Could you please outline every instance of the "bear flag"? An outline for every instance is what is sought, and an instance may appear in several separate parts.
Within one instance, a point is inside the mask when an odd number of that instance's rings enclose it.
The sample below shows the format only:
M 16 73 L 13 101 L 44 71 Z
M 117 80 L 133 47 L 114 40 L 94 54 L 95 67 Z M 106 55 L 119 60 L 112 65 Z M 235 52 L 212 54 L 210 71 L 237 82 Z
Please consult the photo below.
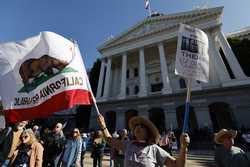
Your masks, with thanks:
M 59 35 L 52 32 L 42 32 L 37 36 L 18 42 L 12 42 L 0 44 L 0 95 L 2 99 L 3 109 L 6 121 L 9 123 L 15 123 L 24 120 L 30 120 L 38 118 L 43 118 L 48 116 L 55 112 L 61 111 L 72 107 L 77 104 L 88 105 L 93 103 L 93 99 L 91 95 L 91 89 L 89 85 L 89 81 L 87 75 L 81 56 L 79 49 L 75 43 L 70 41 Z

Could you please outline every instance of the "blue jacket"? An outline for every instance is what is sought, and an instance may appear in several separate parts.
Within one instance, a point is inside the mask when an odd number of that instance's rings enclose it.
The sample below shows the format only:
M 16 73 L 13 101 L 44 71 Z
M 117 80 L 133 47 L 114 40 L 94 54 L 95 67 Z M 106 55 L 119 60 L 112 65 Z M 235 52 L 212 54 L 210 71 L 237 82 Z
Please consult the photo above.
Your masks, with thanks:
M 78 159 L 79 161 L 81 157 L 82 143 L 82 139 L 68 139 L 64 149 L 62 160 L 63 164 L 64 164 L 63 167 L 67 167 L 74 166 L 74 165 Z

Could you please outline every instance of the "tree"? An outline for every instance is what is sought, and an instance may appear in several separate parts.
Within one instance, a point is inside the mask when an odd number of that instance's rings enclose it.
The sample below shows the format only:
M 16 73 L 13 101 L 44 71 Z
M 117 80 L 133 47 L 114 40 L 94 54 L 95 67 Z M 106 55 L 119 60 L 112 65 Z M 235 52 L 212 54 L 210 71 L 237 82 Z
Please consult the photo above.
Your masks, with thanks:
M 77 115 L 76 117 L 77 127 L 79 127 L 82 131 L 87 132 L 89 131 L 89 122 L 91 114 L 91 110 L 92 106 L 84 105 L 80 105 L 77 109 Z M 94 96 L 95 95 L 96 95 L 98 84 L 100 69 L 101 65 L 101 61 L 98 59 L 97 59 L 90 71 L 89 74 L 89 79 Z
M 96 95 L 98 84 L 99 77 L 101 65 L 101 63 L 100 59 L 97 59 L 90 71 L 89 75 L 89 79 L 94 96 L 95 95 Z

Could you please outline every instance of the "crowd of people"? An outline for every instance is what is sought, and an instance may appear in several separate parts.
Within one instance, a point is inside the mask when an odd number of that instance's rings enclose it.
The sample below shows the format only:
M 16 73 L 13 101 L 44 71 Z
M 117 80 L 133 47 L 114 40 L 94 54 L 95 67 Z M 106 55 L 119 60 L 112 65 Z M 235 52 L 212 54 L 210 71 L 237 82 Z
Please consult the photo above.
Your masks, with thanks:
M 37 125 L 30 126 L 29 121 L 23 121 L 7 127 L 0 131 L 0 167 L 84 167 L 84 162 L 85 154 L 89 145 L 90 145 L 89 151 L 93 160 L 93 167 L 102 167 L 102 161 L 106 145 L 109 145 L 110 161 L 110 166 L 119 167 L 162 167 L 165 165 L 168 167 L 184 167 L 186 163 L 188 148 L 190 141 L 188 133 L 181 133 L 179 141 L 172 130 L 165 131 L 160 135 L 158 130 L 154 124 L 149 120 L 143 117 L 137 116 L 130 119 L 129 124 L 129 130 L 125 129 L 120 129 L 111 135 L 107 127 L 103 116 L 100 115 L 96 118 L 100 128 L 101 129 L 90 133 L 81 133 L 78 128 L 73 128 L 69 133 L 63 134 L 63 123 L 58 123 L 51 129 L 45 127 L 41 127 Z M 241 148 L 234 146 L 234 140 L 237 136 L 237 131 L 222 129 L 219 132 L 214 134 L 214 141 L 217 145 L 215 151 L 215 161 L 218 167 L 232 167 L 236 166 L 245 167 L 250 167 L 249 155 L 242 150 Z M 241 137 L 248 141 L 250 137 L 249 133 L 243 133 Z M 177 155 L 173 156 L 173 149 Z
M 63 123 L 57 123 L 52 130 L 46 127 L 39 127 L 38 125 L 30 126 L 28 121 L 23 121 L 11 126 L 8 126 L 0 132 L 0 166 L 5 167 L 84 167 L 84 158 L 87 147 L 87 144 L 91 143 L 90 153 L 93 160 L 93 167 L 102 167 L 102 158 L 104 154 L 104 149 L 107 143 L 109 144 L 111 155 L 111 162 L 117 167 L 139 165 L 145 165 L 149 163 L 149 166 L 161 164 L 162 166 L 165 164 L 175 165 L 176 163 L 185 164 L 186 151 L 189 140 L 187 134 L 182 136 L 182 149 L 180 158 L 177 160 L 173 157 L 169 153 L 157 145 L 162 140 L 156 127 L 148 120 L 142 117 L 136 117 L 136 119 L 131 119 L 130 124 L 130 129 L 132 133 L 128 133 L 128 130 L 124 129 L 119 130 L 117 134 L 111 137 L 107 129 L 103 116 L 98 116 L 98 121 L 101 129 L 88 134 L 84 133 L 81 134 L 80 130 L 77 128 L 72 129 L 68 135 L 65 135 L 63 131 Z M 140 150 L 143 146 L 146 150 L 151 152 L 150 156 L 155 159 L 148 162 L 147 153 L 145 152 L 139 152 L 133 155 L 133 151 Z M 164 148 L 169 141 L 166 135 L 165 140 L 163 148 Z
M 11 166 L 9 167 L 43 167 L 41 166 L 50 167 L 48 166 L 55 167 L 59 166 L 63 167 L 82 166 L 81 162 L 82 158 L 82 154 L 84 151 L 84 141 L 78 128 L 74 128 L 66 138 L 63 132 L 63 126 L 61 123 L 57 123 L 53 129 L 45 128 L 41 131 L 40 127 L 36 125 L 32 128 L 25 128 L 28 123 L 27 121 L 23 121 L 16 124 L 8 127 L 1 131 L 0 142 L 1 146 L 0 157 L 0 165 L 3 167 Z

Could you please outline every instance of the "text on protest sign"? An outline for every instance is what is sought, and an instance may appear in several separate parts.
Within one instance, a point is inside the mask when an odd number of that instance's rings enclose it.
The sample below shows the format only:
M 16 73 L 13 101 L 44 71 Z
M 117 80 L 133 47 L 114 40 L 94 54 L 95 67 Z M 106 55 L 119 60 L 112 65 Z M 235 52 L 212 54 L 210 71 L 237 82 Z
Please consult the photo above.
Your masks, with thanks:
M 176 56 L 175 71 L 176 74 L 181 76 L 185 78 L 201 81 L 206 82 L 208 82 L 209 78 L 209 66 L 208 45 L 208 39 L 206 34 L 201 30 L 187 25 L 181 24 L 178 36 L 178 40 Z

